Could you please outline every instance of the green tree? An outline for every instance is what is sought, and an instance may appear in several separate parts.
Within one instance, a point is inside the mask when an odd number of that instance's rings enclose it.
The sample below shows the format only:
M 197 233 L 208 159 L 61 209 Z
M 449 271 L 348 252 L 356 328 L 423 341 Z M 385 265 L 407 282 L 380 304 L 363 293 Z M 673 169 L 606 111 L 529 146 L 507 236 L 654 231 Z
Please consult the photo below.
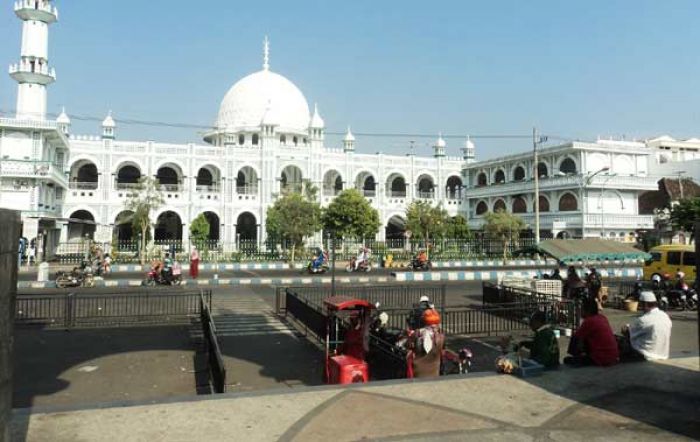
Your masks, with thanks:
M 444 235 L 446 239 L 468 239 L 472 236 L 466 219 L 461 215 L 457 215 L 457 216 L 450 218 L 447 223 Z
M 309 236 L 321 229 L 321 209 L 318 203 L 307 198 L 298 193 L 293 192 L 285 195 L 278 199 L 273 206 L 268 208 L 267 213 L 266 229 L 268 236 L 291 243 L 291 260 L 294 261 L 296 249 L 302 246 L 305 237 Z
M 126 209 L 133 212 L 132 221 L 132 226 L 135 231 L 140 233 L 140 242 L 139 247 L 141 264 L 144 265 L 146 261 L 146 245 L 150 235 L 151 219 L 151 214 L 164 204 L 164 200 L 156 182 L 153 178 L 143 176 L 140 180 L 136 189 L 130 194 L 125 203 Z
M 449 221 L 449 217 L 446 211 L 440 205 L 433 207 L 428 201 L 415 201 L 407 208 L 406 215 L 407 219 L 406 228 L 411 231 L 413 236 L 423 239 L 428 250 L 431 238 L 440 238 L 444 236 Z
M 691 239 L 694 235 L 694 225 L 695 221 L 700 220 L 700 198 L 687 198 L 678 201 L 671 209 L 670 218 L 671 223 L 674 228 L 675 229 L 691 233 Z
M 491 237 L 500 240 L 503 246 L 503 258 L 505 263 L 508 255 L 508 245 L 519 240 L 520 233 L 526 226 L 525 222 L 519 216 L 500 210 L 496 212 L 489 212 L 485 215 L 486 223 L 483 228 Z
M 195 246 L 201 250 L 203 250 L 209 238 L 210 230 L 210 225 L 208 220 L 206 216 L 202 213 L 193 220 L 190 225 L 190 238 L 191 242 L 195 244 Z
M 322 219 L 323 228 L 328 231 L 335 232 L 337 238 L 349 238 L 362 239 L 375 236 L 381 224 L 377 210 L 373 208 L 364 196 L 357 189 L 349 189 L 340 193 L 329 205 L 323 212 Z

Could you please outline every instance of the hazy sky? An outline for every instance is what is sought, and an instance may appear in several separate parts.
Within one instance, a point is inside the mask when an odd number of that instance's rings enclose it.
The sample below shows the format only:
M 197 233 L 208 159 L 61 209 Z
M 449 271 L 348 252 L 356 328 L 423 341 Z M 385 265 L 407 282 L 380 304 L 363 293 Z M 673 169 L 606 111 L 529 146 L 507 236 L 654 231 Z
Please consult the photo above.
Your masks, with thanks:
M 205 125 L 214 123 L 221 99 L 235 81 L 262 67 L 262 40 L 267 33 L 271 41 L 271 69 L 286 76 L 302 90 L 311 106 L 317 101 L 329 132 L 343 132 L 349 123 L 357 133 L 430 134 L 431 138 L 358 136 L 358 152 L 405 153 L 410 139 L 416 140 L 417 152 L 425 155 L 438 132 L 454 135 L 530 134 L 533 124 L 546 134 L 585 139 L 611 135 L 642 138 L 667 133 L 677 137 L 700 136 L 700 0 L 501 1 L 290 1 L 220 2 L 124 0 L 116 1 L 73 0 L 56 2 L 61 18 L 50 30 L 50 61 L 57 71 L 58 81 L 49 88 L 49 111 L 56 114 L 64 104 L 71 115 L 101 118 L 112 108 L 116 118 Z M 197 129 L 120 124 L 117 138 L 183 142 L 201 140 Z M 0 10 L 0 65 L 7 65 L 18 60 L 21 23 L 14 15 L 11 1 L 3 1 Z M 477 140 L 477 157 L 484 159 L 530 148 L 528 140 Z M 15 108 L 16 86 L 6 74 L 0 76 L 0 111 L 7 113 Z M 99 122 L 74 120 L 74 133 L 98 134 Z M 457 155 L 464 139 L 448 139 L 448 154 Z M 328 145 L 339 146 L 338 138 L 330 136 Z

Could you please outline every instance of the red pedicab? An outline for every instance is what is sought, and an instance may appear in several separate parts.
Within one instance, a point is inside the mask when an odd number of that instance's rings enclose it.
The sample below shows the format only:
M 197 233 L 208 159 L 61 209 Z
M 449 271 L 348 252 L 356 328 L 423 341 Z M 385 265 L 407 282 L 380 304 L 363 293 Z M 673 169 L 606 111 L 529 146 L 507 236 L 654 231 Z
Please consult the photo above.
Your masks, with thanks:
M 368 364 L 365 357 L 369 349 L 369 333 L 372 320 L 371 311 L 375 306 L 368 301 L 344 296 L 334 296 L 324 300 L 327 317 L 327 326 L 325 348 L 326 353 L 325 364 L 325 378 L 327 383 L 334 384 L 365 383 L 369 381 L 369 373 Z

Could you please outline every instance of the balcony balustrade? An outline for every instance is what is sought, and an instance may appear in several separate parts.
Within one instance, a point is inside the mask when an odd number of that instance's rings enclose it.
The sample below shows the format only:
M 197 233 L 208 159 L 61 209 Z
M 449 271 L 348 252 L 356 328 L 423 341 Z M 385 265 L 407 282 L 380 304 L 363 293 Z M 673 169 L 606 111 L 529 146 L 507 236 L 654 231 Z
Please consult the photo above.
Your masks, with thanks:
M 258 191 L 258 186 L 256 185 L 245 185 L 241 186 L 236 186 L 236 193 L 242 195 L 257 195 Z
M 78 182 L 74 181 L 69 183 L 69 187 L 70 189 L 79 190 L 96 190 L 98 187 L 98 182 Z

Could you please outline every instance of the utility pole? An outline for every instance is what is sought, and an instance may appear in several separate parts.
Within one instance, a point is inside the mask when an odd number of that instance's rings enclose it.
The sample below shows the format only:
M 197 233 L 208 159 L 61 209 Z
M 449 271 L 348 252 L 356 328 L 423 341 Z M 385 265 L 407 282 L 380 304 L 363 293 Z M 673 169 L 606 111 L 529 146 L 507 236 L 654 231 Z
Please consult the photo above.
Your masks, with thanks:
M 538 142 L 537 129 L 533 126 L 533 146 L 534 166 L 533 164 L 534 172 L 535 198 L 534 197 L 535 217 L 535 237 L 536 245 L 539 245 L 540 241 L 540 221 L 539 192 L 539 183 L 538 160 L 538 152 L 537 148 Z
M 682 175 L 686 173 L 685 171 L 679 171 L 681 170 L 677 171 L 679 184 L 680 195 L 680 199 L 683 200 L 684 198 L 684 193 L 682 179 Z

